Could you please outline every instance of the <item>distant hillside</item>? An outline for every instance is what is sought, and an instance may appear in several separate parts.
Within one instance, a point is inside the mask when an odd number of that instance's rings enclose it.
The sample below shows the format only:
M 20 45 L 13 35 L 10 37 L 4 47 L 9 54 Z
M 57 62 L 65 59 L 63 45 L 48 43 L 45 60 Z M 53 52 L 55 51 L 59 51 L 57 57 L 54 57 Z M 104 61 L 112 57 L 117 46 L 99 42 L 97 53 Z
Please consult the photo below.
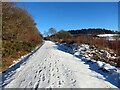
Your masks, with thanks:
M 82 34 L 86 35 L 90 35 L 94 36 L 100 34 L 115 34 L 119 32 L 110 31 L 112 30 L 100 29 L 82 29 L 80 30 L 69 30 L 68 32 L 72 34 L 73 36 L 82 35 L 80 34 L 84 35 Z

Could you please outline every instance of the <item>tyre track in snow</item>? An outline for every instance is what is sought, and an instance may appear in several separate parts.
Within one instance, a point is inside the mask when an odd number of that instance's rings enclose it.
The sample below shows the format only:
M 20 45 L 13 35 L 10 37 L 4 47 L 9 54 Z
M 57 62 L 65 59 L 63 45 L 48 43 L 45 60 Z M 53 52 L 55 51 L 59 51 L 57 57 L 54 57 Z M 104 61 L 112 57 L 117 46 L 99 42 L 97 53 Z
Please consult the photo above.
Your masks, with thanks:
M 104 77 L 98 73 L 95 72 L 90 70 L 88 65 L 86 65 L 79 59 L 70 54 L 63 51 L 57 48 L 63 48 L 50 41 L 45 41 L 44 45 L 25 62 L 25 64 L 21 65 L 20 68 L 19 68 L 12 72 L 9 72 L 9 74 L 14 74 L 9 78 L 9 75 L 7 77 L 3 76 L 7 79 L 3 82 L 3 84 L 5 87 L 6 88 L 76 88 L 96 88 L 107 88 L 112 87 L 110 88 L 115 88 L 115 86 L 104 80 Z M 99 78 L 96 77 L 101 77 Z

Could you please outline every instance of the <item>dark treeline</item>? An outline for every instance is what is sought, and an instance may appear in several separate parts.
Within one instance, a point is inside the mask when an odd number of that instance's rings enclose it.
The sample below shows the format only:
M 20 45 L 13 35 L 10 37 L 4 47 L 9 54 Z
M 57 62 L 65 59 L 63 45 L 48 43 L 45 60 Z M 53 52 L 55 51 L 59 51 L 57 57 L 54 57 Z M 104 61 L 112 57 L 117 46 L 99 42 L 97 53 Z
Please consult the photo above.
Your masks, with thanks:
M 17 59 L 21 56 L 31 51 L 38 45 L 42 42 L 42 35 L 39 33 L 37 27 L 36 29 L 36 24 L 32 18 L 31 15 L 28 14 L 28 12 L 22 9 L 15 6 L 15 3 L 5 2 L 3 3 L 2 4 L 2 41 L 3 39 L 2 46 L 2 55 L 3 65 L 2 63 L 3 68 L 1 69 L 5 69 L 13 63 L 13 60 Z
M 74 30 L 69 30 L 68 33 L 69 31 L 72 35 L 85 34 L 92 35 L 105 34 L 116 34 L 120 33 L 120 32 L 115 31 L 117 32 L 115 32 L 111 30 L 101 29 L 96 29 L 92 28 L 94 29 L 88 29 Z

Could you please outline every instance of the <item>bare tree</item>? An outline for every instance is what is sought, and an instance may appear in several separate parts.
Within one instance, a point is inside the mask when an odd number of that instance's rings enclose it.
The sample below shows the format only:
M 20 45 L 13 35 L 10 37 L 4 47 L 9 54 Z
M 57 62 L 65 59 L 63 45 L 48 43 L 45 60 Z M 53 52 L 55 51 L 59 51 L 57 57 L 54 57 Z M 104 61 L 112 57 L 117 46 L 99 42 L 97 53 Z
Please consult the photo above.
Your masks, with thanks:
M 54 28 L 50 28 L 48 32 L 50 37 L 50 35 L 54 35 L 56 33 L 56 29 Z

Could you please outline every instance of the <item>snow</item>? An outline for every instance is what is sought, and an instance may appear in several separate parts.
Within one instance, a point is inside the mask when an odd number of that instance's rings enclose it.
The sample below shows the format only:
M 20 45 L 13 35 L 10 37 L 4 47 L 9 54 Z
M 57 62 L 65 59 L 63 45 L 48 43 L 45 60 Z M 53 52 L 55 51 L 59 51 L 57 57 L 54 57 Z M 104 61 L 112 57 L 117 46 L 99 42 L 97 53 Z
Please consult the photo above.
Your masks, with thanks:
M 7 88 L 118 88 L 120 84 L 119 82 L 120 78 L 120 75 L 118 70 L 110 65 L 106 65 L 105 63 L 89 59 L 87 59 L 84 57 L 79 57 L 77 56 L 81 53 L 76 50 L 77 49 L 80 51 L 82 51 L 81 54 L 85 52 L 84 50 L 90 49 L 88 45 L 83 45 L 79 48 L 76 47 L 79 47 L 75 44 L 68 47 L 68 46 L 50 41 L 45 41 L 45 43 L 39 48 L 38 48 L 29 55 L 23 58 L 17 63 L 11 67 L 4 73 L 3 74 L 3 78 L 2 87 Z M 99 67 L 105 67 L 107 70 L 112 69 L 114 68 L 113 73 L 106 73 L 99 70 L 98 71 Z M 95 63 L 94 64 L 90 63 L 87 63 L 88 60 L 90 60 Z M 20 65 L 18 66 L 15 65 Z
M 119 34 L 100 34 L 96 36 L 103 37 L 111 37 L 116 36 L 120 36 Z
M 120 34 L 100 34 L 96 36 L 103 38 L 107 38 L 105 39 L 111 41 L 117 40 L 120 40 Z

